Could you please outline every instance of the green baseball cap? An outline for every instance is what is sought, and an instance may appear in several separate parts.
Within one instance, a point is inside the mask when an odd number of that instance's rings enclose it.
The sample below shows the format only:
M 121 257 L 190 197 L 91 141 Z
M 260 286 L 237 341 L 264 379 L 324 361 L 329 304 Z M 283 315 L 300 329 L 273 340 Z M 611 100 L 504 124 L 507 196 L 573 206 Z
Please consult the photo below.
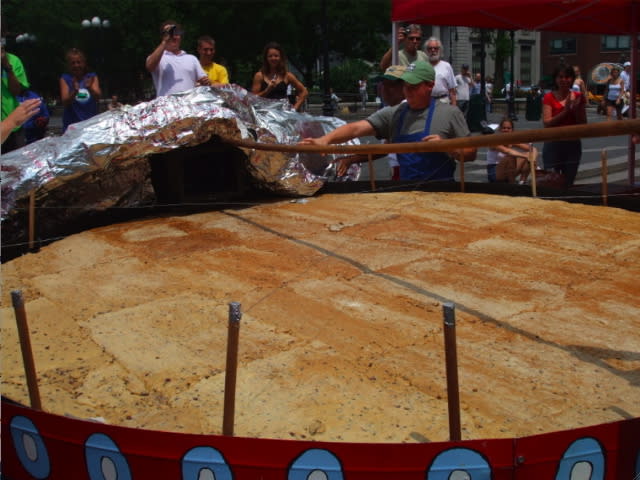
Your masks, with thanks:
M 410 84 L 415 85 L 424 82 L 435 82 L 435 71 L 431 64 L 424 61 L 419 60 L 407 66 L 405 72 L 402 74 L 401 79 Z
M 402 75 L 406 72 L 406 66 L 400 65 L 392 65 L 386 69 L 383 75 L 383 78 L 389 80 L 401 80 Z

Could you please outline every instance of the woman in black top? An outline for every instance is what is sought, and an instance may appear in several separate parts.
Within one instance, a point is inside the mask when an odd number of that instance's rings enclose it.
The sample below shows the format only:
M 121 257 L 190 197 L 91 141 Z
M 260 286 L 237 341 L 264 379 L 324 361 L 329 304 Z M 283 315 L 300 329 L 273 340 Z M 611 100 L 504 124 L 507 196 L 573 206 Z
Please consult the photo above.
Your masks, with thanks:
M 281 46 L 275 42 L 271 42 L 264 47 L 263 56 L 263 64 L 260 70 L 254 76 L 252 87 L 252 92 L 257 95 L 265 98 L 276 99 L 282 99 L 287 98 L 287 88 L 290 83 L 294 87 L 297 94 L 296 100 L 293 104 L 294 109 L 299 110 L 308 94 L 307 90 L 294 74 L 288 71 L 286 57 L 284 52 Z

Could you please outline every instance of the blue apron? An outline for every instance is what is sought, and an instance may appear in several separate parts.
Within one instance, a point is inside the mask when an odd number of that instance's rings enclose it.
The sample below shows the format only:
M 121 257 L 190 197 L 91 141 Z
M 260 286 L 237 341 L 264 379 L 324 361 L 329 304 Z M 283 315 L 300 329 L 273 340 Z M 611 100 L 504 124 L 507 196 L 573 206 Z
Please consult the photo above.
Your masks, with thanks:
M 424 152 L 422 153 L 398 153 L 397 157 L 400 167 L 400 180 L 437 180 L 454 181 L 455 162 L 450 158 L 448 154 L 441 152 Z M 435 109 L 438 102 L 432 97 L 429 109 L 424 130 L 413 134 L 400 134 L 409 105 L 405 105 L 400 113 L 395 133 L 392 142 L 397 143 L 408 143 L 421 141 L 425 136 L 429 135 L 432 120 Z

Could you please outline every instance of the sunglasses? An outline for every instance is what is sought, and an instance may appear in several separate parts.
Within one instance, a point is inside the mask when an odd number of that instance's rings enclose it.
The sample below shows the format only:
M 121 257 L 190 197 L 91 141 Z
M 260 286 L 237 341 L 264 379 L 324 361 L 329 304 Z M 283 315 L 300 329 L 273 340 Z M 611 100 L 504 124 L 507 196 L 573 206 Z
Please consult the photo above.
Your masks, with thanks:
M 421 41 L 421 37 L 408 37 L 408 40 L 411 41 L 417 42 Z

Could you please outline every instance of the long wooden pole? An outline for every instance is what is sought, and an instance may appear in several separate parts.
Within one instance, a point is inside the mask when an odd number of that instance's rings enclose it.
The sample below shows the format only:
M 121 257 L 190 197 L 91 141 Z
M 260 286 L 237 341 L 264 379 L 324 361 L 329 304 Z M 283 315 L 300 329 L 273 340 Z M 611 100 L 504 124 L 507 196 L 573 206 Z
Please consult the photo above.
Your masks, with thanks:
M 228 334 L 225 379 L 223 425 L 222 434 L 233 437 L 234 431 L 235 401 L 237 370 L 237 364 L 239 335 L 241 315 L 241 304 L 237 302 L 230 302 L 229 307 Z
M 489 135 L 479 135 L 443 140 L 434 140 L 425 142 L 372 144 L 350 145 L 297 145 L 264 143 L 234 138 L 224 138 L 225 142 L 239 147 L 291 153 L 362 154 L 376 154 L 385 155 L 392 153 L 438 152 L 471 147 L 475 148 L 520 143 L 531 143 L 555 140 L 567 140 L 574 139 L 629 135 L 633 133 L 640 133 L 640 120 L 634 119 L 621 122 L 598 122 L 598 123 L 539 129 L 523 130 L 510 133 L 500 133 Z
M 25 371 L 29 395 L 32 409 L 42 410 L 34 359 L 31 346 L 28 325 L 24 303 L 21 290 L 11 291 L 12 304 L 14 309 Z
M 459 393 L 457 355 L 455 323 L 455 308 L 454 304 L 450 302 L 443 303 L 443 305 L 445 349 L 448 407 L 450 441 L 461 441 L 461 435 L 460 406 Z

